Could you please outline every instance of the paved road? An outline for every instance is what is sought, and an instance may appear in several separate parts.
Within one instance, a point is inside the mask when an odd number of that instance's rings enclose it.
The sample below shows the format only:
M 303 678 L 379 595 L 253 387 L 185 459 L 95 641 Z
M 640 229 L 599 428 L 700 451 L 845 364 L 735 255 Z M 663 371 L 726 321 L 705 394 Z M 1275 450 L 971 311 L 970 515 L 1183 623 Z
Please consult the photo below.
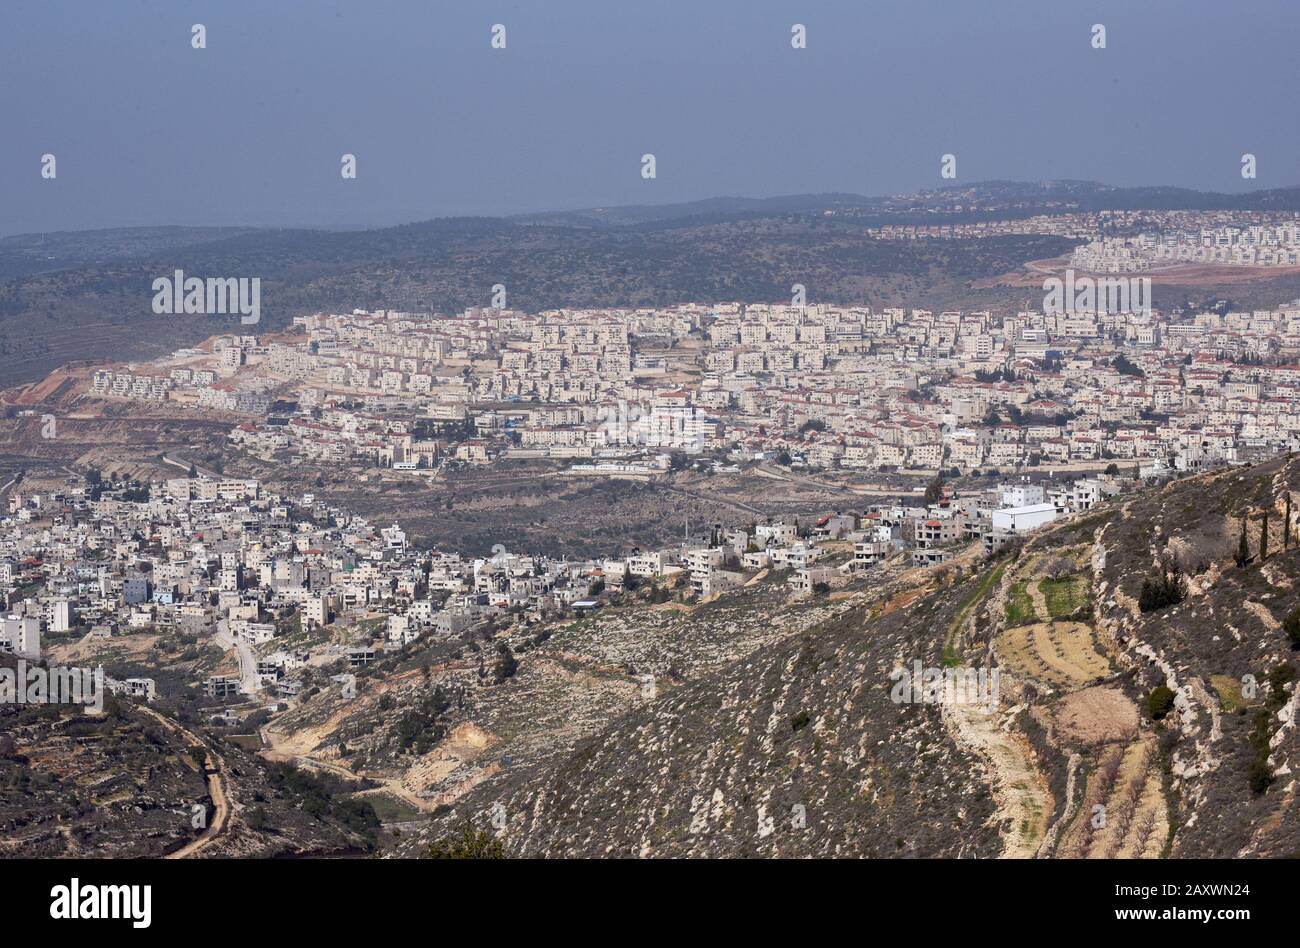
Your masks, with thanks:
M 163 453 L 161 460 L 165 464 L 177 467 L 188 473 L 192 462 L 181 459 L 174 459 Z M 195 469 L 197 474 L 215 479 L 220 478 L 220 474 L 198 466 L 194 464 Z
M 231 633 L 226 626 L 226 620 L 221 620 L 213 637 L 217 644 L 227 651 L 234 649 L 237 654 L 240 668 L 241 692 L 251 696 L 257 694 L 261 687 L 257 674 L 257 658 L 251 646 Z

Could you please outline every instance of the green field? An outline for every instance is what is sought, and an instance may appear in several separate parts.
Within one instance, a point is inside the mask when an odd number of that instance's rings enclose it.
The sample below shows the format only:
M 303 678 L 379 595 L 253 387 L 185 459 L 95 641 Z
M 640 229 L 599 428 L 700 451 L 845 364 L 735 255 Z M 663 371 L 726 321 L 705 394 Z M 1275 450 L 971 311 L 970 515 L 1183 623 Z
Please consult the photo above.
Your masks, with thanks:
M 419 819 L 420 811 L 405 801 L 388 793 L 376 793 L 366 794 L 361 798 L 370 803 L 382 823 L 404 822 Z
M 1050 617 L 1059 618 L 1071 615 L 1086 604 L 1088 595 L 1087 577 L 1081 573 L 1057 579 L 1043 579 L 1038 586 L 1044 597 Z
M 1006 609 L 1006 626 L 1011 627 L 1029 624 L 1039 621 L 1033 602 L 1028 590 L 1026 580 L 1012 584 L 1008 594 Z

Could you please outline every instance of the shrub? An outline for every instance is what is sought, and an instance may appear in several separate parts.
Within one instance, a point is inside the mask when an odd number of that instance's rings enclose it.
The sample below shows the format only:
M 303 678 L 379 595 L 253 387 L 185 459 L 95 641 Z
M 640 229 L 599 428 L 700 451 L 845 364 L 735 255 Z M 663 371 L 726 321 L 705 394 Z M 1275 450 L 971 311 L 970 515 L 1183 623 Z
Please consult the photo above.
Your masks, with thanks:
M 1296 680 L 1298 672 L 1294 666 L 1286 662 L 1281 662 L 1269 670 L 1267 679 L 1270 687 L 1269 701 L 1268 705 L 1273 712 L 1280 710 L 1287 700 L 1285 689 L 1286 685 Z
M 1272 783 L 1274 778 L 1266 760 L 1257 757 L 1251 761 L 1248 770 L 1248 780 L 1250 788 L 1256 795 L 1264 793 Z
M 1269 694 L 1264 708 L 1255 712 L 1250 739 L 1254 754 L 1248 770 L 1248 781 L 1252 792 L 1258 795 L 1264 793 L 1274 781 L 1275 777 L 1268 763 L 1271 750 L 1271 741 L 1276 729 L 1276 715 L 1287 700 L 1286 686 L 1297 678 L 1296 668 L 1289 663 L 1283 662 L 1273 667 L 1268 674 Z
M 1076 571 L 1075 563 L 1070 559 L 1064 556 L 1056 555 L 1047 560 L 1043 567 L 1043 572 L 1048 578 L 1056 580 L 1063 579 Z
M 1163 573 L 1144 579 L 1139 596 L 1139 608 L 1144 613 L 1169 607 L 1182 602 L 1186 595 L 1186 586 L 1181 574 L 1167 570 Z
M 507 643 L 501 642 L 498 647 L 499 657 L 494 668 L 494 680 L 495 684 L 501 684 L 515 675 L 518 669 L 518 662 Z
M 1300 609 L 1295 609 L 1284 620 L 1283 625 L 1283 629 L 1293 649 L 1300 649 Z
M 1147 700 L 1148 713 L 1153 720 L 1162 720 L 1173 709 L 1175 694 L 1171 689 L 1164 685 L 1160 685 L 1153 689 Z
M 490 832 L 475 829 L 466 823 L 459 834 L 439 840 L 430 846 L 427 854 L 430 859 L 500 859 L 505 858 L 504 848 L 500 840 Z

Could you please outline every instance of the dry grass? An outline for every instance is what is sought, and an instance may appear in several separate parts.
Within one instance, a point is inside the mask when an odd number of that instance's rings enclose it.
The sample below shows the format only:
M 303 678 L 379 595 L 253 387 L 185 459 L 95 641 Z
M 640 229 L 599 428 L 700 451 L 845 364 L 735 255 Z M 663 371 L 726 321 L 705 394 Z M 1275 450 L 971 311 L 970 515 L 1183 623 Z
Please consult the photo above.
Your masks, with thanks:
M 1095 635 L 1091 627 L 1080 622 L 1047 622 L 1013 628 L 1002 633 L 997 640 L 997 652 L 1013 672 L 1066 689 L 1076 688 L 1109 675 L 1112 669 L 1109 661 L 1097 652 Z
M 1169 833 L 1167 810 L 1152 736 L 1146 735 L 1124 745 L 1110 745 L 1098 754 L 1095 767 L 1088 777 L 1080 807 L 1070 825 L 1062 835 L 1056 855 L 1071 858 L 1156 858 L 1160 856 Z

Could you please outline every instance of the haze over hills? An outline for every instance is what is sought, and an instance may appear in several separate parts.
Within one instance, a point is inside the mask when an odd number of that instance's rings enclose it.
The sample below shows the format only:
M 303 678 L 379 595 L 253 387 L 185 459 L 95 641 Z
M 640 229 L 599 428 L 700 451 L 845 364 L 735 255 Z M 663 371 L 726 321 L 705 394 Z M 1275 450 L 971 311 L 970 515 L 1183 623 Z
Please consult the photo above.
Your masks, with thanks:
M 958 223 L 1078 212 L 1101 208 L 1234 208 L 1246 210 L 1300 210 L 1300 187 L 1229 195 L 1170 188 L 1112 188 L 1089 182 L 987 182 L 879 199 L 846 194 L 798 195 L 765 199 L 721 198 L 673 205 L 620 207 L 505 218 L 449 218 L 363 231 L 162 227 L 19 236 L 0 239 L 0 385 L 32 380 L 70 359 L 123 359 L 153 355 L 239 325 L 234 318 L 157 316 L 151 310 L 153 279 L 180 269 L 190 276 L 260 277 L 263 330 L 284 327 L 294 316 L 321 310 L 359 307 L 452 313 L 488 303 L 492 285 L 507 286 L 509 307 L 531 311 L 566 307 L 663 305 L 694 301 L 770 302 L 788 298 L 793 282 L 805 285 L 811 302 L 950 308 L 1023 304 L 1025 290 L 973 289 L 972 284 L 1070 250 L 1079 241 L 1051 235 L 1011 235 L 939 242 L 878 240 L 864 230 L 886 224 Z M 1300 295 L 1300 280 L 1277 279 L 1274 303 Z M 1164 298 L 1179 303 L 1185 296 L 1174 290 Z
M 990 207 L 1008 212 L 1018 206 L 1026 213 L 1142 209 L 1259 210 L 1300 211 L 1300 186 L 1229 193 L 1163 186 L 1119 187 L 1091 181 L 1062 180 L 1031 182 L 993 180 L 892 195 L 871 196 L 847 192 L 793 194 L 768 197 L 722 196 L 691 201 L 566 209 L 479 218 L 529 224 L 625 226 L 686 218 L 877 211 L 895 218 L 907 212 L 969 214 L 977 207 Z M 0 237 L 0 278 L 28 272 L 146 254 L 153 249 L 198 245 L 260 231 L 373 234 L 443 221 L 475 219 L 447 217 L 377 228 L 231 227 L 165 225 L 16 234 Z M 22 268 L 18 261 L 30 255 L 34 262 Z M 25 253 L 32 247 L 45 247 L 41 254 Z
M 1081 211 L 1150 209 L 1231 210 L 1300 210 L 1300 187 L 1269 189 L 1233 194 L 1164 186 L 1116 187 L 1089 181 L 1062 180 L 1038 182 L 990 181 L 931 189 L 899 195 L 873 197 L 841 192 L 780 196 L 768 198 L 724 197 L 661 205 L 632 205 L 527 214 L 510 218 L 524 222 L 621 225 L 723 214 L 751 214 L 760 216 L 785 213 L 840 212 L 866 214 L 873 211 L 892 215 L 897 223 L 909 223 L 904 214 L 963 213 L 956 208 L 962 204 L 968 216 L 980 207 L 999 210 L 1010 218 L 1022 214 L 1060 212 L 1067 209 Z M 917 222 L 929 220 L 928 215 L 917 218 Z

